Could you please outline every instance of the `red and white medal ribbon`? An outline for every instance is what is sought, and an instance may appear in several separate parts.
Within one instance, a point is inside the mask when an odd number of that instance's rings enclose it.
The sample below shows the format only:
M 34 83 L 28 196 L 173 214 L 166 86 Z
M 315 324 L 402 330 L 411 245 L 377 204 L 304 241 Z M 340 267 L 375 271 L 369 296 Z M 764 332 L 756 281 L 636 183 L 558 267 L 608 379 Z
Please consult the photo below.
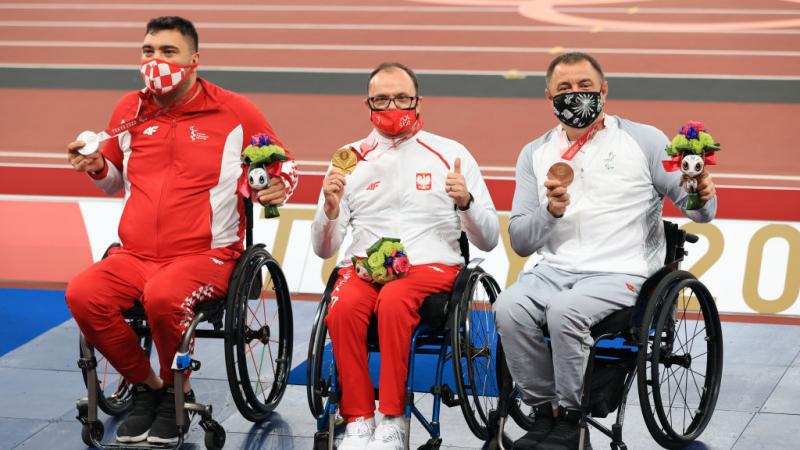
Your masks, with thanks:
M 139 114 L 134 118 L 115 127 L 109 128 L 98 133 L 88 130 L 81 132 L 76 139 L 76 140 L 85 142 L 85 146 L 77 151 L 82 155 L 89 155 L 97 151 L 101 142 L 116 136 L 132 128 L 150 121 L 163 114 L 186 105 L 195 97 L 201 87 L 199 81 L 192 90 L 184 96 L 181 100 L 163 108 L 160 108 L 152 112 Z

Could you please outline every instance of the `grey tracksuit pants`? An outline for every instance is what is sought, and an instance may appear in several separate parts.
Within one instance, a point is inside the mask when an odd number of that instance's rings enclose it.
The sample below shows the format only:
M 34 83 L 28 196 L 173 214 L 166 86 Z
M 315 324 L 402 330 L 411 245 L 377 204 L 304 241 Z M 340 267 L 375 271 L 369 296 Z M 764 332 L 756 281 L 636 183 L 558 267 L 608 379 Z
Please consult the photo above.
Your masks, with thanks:
M 633 305 L 645 278 L 634 275 L 607 273 L 572 273 L 541 263 L 527 272 L 521 273 L 518 281 L 501 293 L 494 304 L 496 327 L 501 337 L 511 375 L 520 389 L 524 402 L 533 406 L 554 400 L 566 408 L 575 409 L 580 406 L 582 382 L 588 356 L 588 350 L 593 342 L 589 331 L 591 327 L 616 310 Z M 552 356 L 543 337 L 542 328 L 547 323 L 551 339 Z

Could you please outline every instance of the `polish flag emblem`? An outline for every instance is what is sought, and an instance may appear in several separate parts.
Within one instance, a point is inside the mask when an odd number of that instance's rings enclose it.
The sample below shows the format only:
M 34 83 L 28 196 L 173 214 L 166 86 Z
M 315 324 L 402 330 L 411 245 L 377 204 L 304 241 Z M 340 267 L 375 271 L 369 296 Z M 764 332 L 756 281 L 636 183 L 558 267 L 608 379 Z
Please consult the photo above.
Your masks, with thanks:
M 431 173 L 416 173 L 416 186 L 417 190 L 427 191 L 431 189 Z

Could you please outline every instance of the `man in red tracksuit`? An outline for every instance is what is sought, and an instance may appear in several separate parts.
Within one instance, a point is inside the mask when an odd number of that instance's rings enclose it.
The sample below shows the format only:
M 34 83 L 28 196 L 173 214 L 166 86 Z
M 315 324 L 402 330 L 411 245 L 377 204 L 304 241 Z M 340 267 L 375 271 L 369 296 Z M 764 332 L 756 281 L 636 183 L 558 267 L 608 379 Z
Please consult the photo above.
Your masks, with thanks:
M 283 146 L 260 111 L 246 99 L 199 78 L 195 69 L 199 61 L 197 33 L 192 23 L 179 17 L 159 17 L 148 22 L 142 49 L 142 73 L 146 89 L 125 95 L 114 109 L 109 128 L 135 119 L 156 116 L 104 142 L 99 151 L 84 156 L 77 152 L 87 143 L 78 140 L 68 145 L 68 161 L 78 172 L 86 172 L 100 188 L 111 195 L 124 187 L 124 207 L 118 231 L 122 246 L 72 279 L 66 291 L 66 301 L 83 334 L 133 386 L 133 409 L 117 431 L 117 440 L 128 443 L 142 441 L 169 443 L 177 441 L 171 366 L 182 335 L 193 318 L 193 308 L 198 302 L 226 295 L 229 277 L 241 252 L 245 224 L 240 187 L 248 180 L 239 157 L 253 135 L 268 135 L 274 144 Z M 137 301 L 143 305 L 159 356 L 160 374 L 155 374 L 136 337 L 121 315 Z M 293 159 L 283 163 L 267 188 L 257 192 L 254 198 L 262 204 L 282 205 L 298 183 Z M 188 379 L 184 387 L 191 402 L 194 397 Z

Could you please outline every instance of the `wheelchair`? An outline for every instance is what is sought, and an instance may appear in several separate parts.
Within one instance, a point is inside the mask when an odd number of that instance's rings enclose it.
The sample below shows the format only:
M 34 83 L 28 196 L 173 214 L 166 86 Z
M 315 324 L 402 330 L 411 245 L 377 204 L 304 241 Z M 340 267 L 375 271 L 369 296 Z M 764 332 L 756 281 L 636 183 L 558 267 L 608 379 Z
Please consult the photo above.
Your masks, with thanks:
M 430 450 L 437 449 L 441 446 L 439 415 L 442 402 L 449 407 L 459 406 L 471 431 L 482 440 L 490 439 L 489 412 L 496 408 L 498 391 L 495 362 L 496 343 L 491 307 L 500 291 L 497 281 L 479 267 L 482 258 L 469 259 L 467 237 L 462 231 L 459 243 L 466 264 L 458 273 L 451 292 L 443 292 L 428 296 L 420 308 L 421 323 L 414 332 L 410 349 L 405 401 L 405 449 L 410 447 L 411 415 L 415 416 L 430 435 L 430 439 L 418 449 Z M 313 446 L 318 450 L 334 450 L 334 436 L 337 425 L 337 405 L 342 395 L 325 322 L 331 295 L 338 277 L 336 267 L 328 280 L 322 299 L 317 308 L 309 343 L 306 378 L 309 409 L 318 423 Z M 432 415 L 429 421 L 414 403 L 415 360 L 417 355 L 436 355 L 434 382 L 429 391 L 433 397 Z M 374 315 L 368 329 L 367 350 L 371 354 L 378 351 L 377 323 Z M 445 365 L 449 359 L 451 363 L 454 382 L 453 388 L 445 382 Z
M 714 299 L 705 286 L 690 273 L 678 269 L 686 253 L 684 242 L 695 243 L 699 237 L 687 233 L 672 222 L 664 221 L 667 253 L 664 266 L 644 282 L 634 306 L 614 312 L 591 328 L 590 333 L 595 342 L 591 347 L 582 385 L 579 449 L 583 449 L 588 424 L 593 426 L 611 439 L 612 450 L 627 450 L 622 433 L 627 396 L 636 377 L 640 405 L 645 423 L 654 440 L 664 448 L 673 449 L 682 448 L 699 437 L 710 421 L 718 398 L 723 366 L 723 344 L 720 320 Z M 511 448 L 502 433 L 508 414 L 524 429 L 530 429 L 533 416 L 523 414 L 517 393 L 503 357 L 498 364 L 498 376 L 501 386 L 496 432 L 489 444 L 489 448 Z M 616 420 L 610 429 L 595 419 L 604 417 L 616 410 Z M 502 346 L 499 342 L 498 354 L 502 356 Z
M 198 371 L 202 364 L 191 356 L 193 337 L 223 339 L 228 383 L 235 405 L 244 418 L 254 422 L 264 421 L 280 401 L 286 389 L 291 362 L 293 340 L 291 303 L 287 283 L 279 265 L 262 244 L 252 245 L 253 204 L 245 198 L 246 248 L 230 277 L 228 296 L 201 302 L 194 307 L 195 317 L 182 337 L 173 368 L 178 439 L 176 445 L 103 443 L 104 427 L 98 416 L 97 407 L 110 416 L 120 416 L 132 407 L 131 387 L 107 362 L 80 333 L 80 366 L 89 396 L 77 401 L 78 419 L 82 424 L 82 440 L 89 447 L 105 449 L 140 449 L 144 448 L 177 449 L 183 445 L 184 433 L 191 423 L 184 423 L 184 411 L 188 411 L 191 420 L 196 416 L 200 417 L 199 424 L 204 431 L 205 446 L 210 450 L 222 449 L 225 442 L 225 429 L 212 418 L 212 405 L 185 402 L 183 390 L 185 370 Z M 143 307 L 138 303 L 122 314 L 140 339 L 140 343 L 149 358 L 152 347 L 152 339 Z M 203 322 L 210 322 L 211 328 L 196 329 Z

